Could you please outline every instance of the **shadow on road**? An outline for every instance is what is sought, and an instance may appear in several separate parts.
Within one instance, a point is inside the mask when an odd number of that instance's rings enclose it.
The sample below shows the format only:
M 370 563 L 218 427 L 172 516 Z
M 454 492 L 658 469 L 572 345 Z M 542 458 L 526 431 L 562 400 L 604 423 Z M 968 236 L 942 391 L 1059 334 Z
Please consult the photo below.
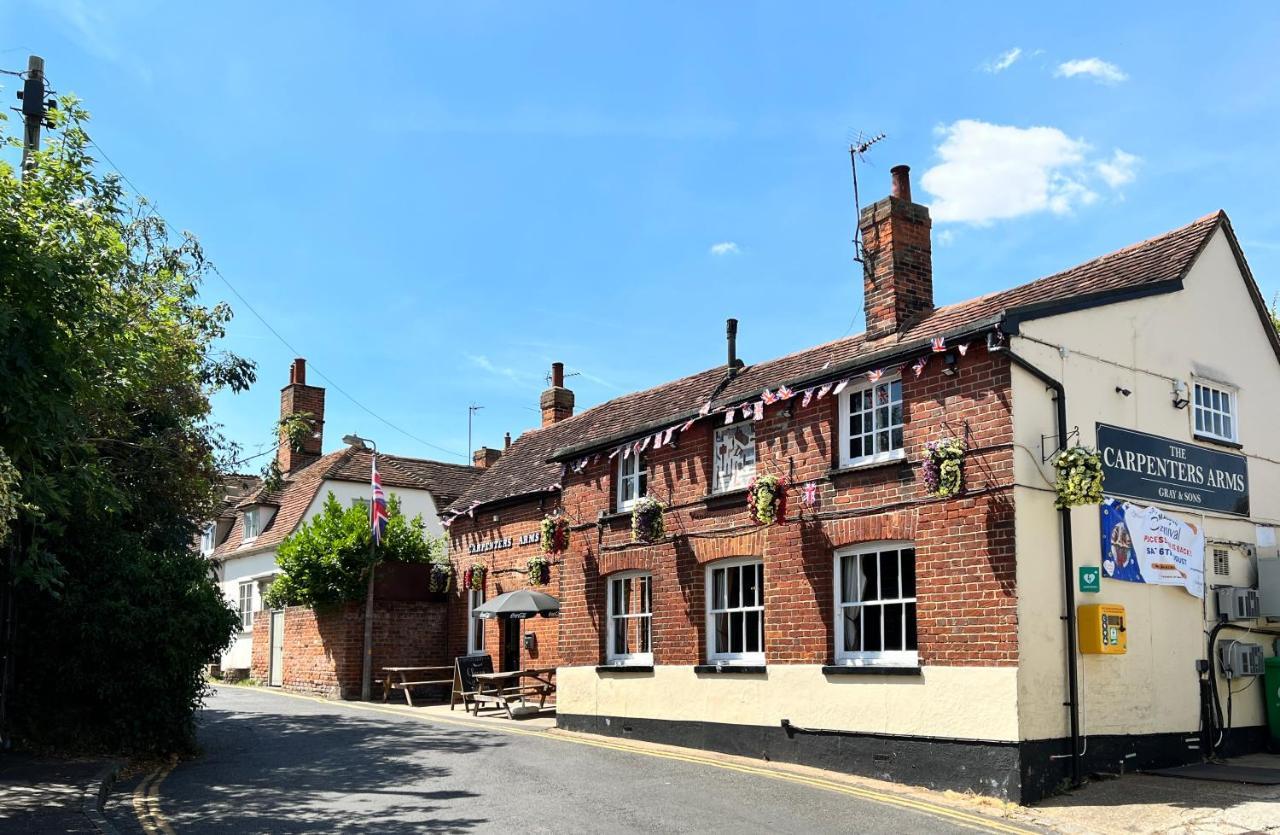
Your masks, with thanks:
M 289 833 L 356 830 L 395 833 L 468 830 L 486 822 L 486 818 L 455 813 L 482 809 L 478 793 L 446 785 L 453 769 L 440 765 L 454 755 L 474 754 L 504 746 L 506 741 L 480 732 L 325 713 L 288 715 L 207 709 L 202 712 L 200 737 L 205 753 L 200 759 L 181 765 L 162 783 L 161 806 L 178 831 Z

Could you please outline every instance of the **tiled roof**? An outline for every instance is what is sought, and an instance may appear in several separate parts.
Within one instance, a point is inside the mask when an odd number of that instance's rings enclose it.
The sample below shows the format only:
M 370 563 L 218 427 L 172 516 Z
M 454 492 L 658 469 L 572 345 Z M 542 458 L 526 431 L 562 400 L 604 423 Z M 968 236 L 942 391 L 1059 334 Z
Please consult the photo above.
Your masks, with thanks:
M 553 456 L 639 435 L 692 415 L 713 396 L 715 408 L 758 398 L 763 389 L 849 372 L 850 366 L 888 354 L 908 352 L 927 345 L 934 336 L 953 337 L 996 325 L 1007 314 L 1041 305 L 1100 296 L 1096 303 L 1106 303 L 1105 294 L 1137 292 L 1183 278 L 1219 223 L 1227 223 L 1225 213 L 1217 212 L 1177 229 L 1050 276 L 1013 288 L 935 309 L 907 330 L 869 343 L 863 333 L 744 368 L 720 391 L 726 372 L 722 365 L 648 390 L 619 397 L 545 429 L 525 433 L 449 508 L 454 511 L 511 497 L 544 491 L 559 479 L 560 466 L 546 460 Z
M 295 530 L 325 480 L 349 481 L 368 483 L 371 476 L 370 451 L 349 447 L 330 453 L 287 477 L 279 490 L 269 491 L 262 486 L 239 501 L 237 507 L 242 508 L 257 504 L 276 506 L 274 516 L 251 544 L 243 545 L 243 513 L 237 513 L 231 529 L 224 541 L 218 545 L 213 554 L 215 559 L 242 553 L 256 552 L 274 547 Z M 385 487 L 431 491 L 438 509 L 444 507 L 482 472 L 476 468 L 379 453 L 379 471 Z

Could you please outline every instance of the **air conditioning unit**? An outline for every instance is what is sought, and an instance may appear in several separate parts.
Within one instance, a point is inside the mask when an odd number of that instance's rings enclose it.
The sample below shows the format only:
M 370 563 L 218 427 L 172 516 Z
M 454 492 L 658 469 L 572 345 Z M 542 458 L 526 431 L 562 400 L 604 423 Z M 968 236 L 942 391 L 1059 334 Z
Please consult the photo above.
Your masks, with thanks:
M 1261 616 L 1261 609 L 1259 597 L 1256 590 L 1245 588 L 1228 587 L 1216 589 L 1218 609 L 1220 615 L 1230 621 L 1247 620 L 1257 619 Z
M 1257 563 L 1258 587 L 1261 604 L 1260 610 L 1263 617 L 1280 618 L 1280 559 L 1274 558 L 1258 558 Z
M 1229 680 L 1246 676 L 1258 676 L 1264 673 L 1263 649 L 1261 645 L 1233 640 L 1218 642 L 1218 651 L 1221 670 Z

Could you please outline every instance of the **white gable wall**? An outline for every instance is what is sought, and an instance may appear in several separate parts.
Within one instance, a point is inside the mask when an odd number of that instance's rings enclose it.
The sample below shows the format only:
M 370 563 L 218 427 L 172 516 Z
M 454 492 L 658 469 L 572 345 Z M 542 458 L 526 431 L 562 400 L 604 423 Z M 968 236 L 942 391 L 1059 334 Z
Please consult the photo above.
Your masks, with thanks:
M 1193 267 L 1181 291 L 1025 322 L 1010 348 L 1066 385 L 1069 427 L 1079 427 L 1079 443 L 1095 448 L 1097 421 L 1192 443 L 1192 406 L 1179 410 L 1172 407 L 1171 378 L 1190 383 L 1196 374 L 1238 386 L 1240 452 L 1247 455 L 1252 517 L 1243 519 L 1168 505 L 1167 511 L 1204 528 L 1206 535 L 1206 586 L 1223 582 L 1212 576 L 1213 539 L 1255 543 L 1255 523 L 1280 524 L 1280 417 L 1280 367 L 1223 231 L 1217 231 Z M 1194 660 L 1205 656 L 1205 629 L 1216 613 L 1211 591 L 1203 603 L 1181 588 L 1103 580 L 1100 594 L 1076 594 L 1076 603 L 1123 603 L 1128 617 L 1128 653 L 1123 656 L 1079 656 L 1082 731 L 1087 735 L 1194 731 L 1199 725 L 1199 699 Z M 1065 737 L 1066 727 L 1062 566 L 1052 466 L 1040 464 L 1040 436 L 1056 433 L 1053 400 L 1042 383 L 1015 367 L 1013 381 L 1016 489 L 1015 494 L 1020 638 L 1019 709 L 1022 739 Z M 1075 566 L 1099 566 L 1101 553 L 1099 508 L 1092 506 L 1072 510 Z M 1257 685 L 1235 698 L 1234 725 L 1240 727 L 1265 723 Z M 1232 556 L 1231 582 L 1243 585 L 1254 583 L 1254 564 L 1245 556 Z M 1224 632 L 1223 637 L 1259 642 L 1270 656 L 1271 637 Z M 1117 386 L 1131 390 L 1129 398 L 1115 392 Z

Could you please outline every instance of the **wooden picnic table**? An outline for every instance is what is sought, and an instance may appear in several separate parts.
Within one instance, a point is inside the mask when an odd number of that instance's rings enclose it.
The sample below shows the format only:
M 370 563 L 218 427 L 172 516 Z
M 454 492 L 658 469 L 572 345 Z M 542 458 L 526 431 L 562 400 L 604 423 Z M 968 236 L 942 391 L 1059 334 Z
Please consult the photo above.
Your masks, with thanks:
M 504 708 L 509 718 L 515 718 L 510 707 L 513 702 L 525 703 L 528 698 L 537 697 L 540 709 L 544 706 L 547 698 L 555 693 L 556 689 L 554 682 L 555 668 L 530 668 L 526 669 L 474 675 L 479 689 L 470 696 L 477 716 L 483 704 Z
M 383 703 L 387 701 L 392 689 L 402 689 L 408 706 L 413 706 L 410 689 L 415 686 L 436 686 L 451 685 L 453 681 L 452 674 L 453 666 L 426 666 L 406 667 L 396 666 L 381 668 L 384 674 L 384 682 Z M 439 678 L 445 674 L 449 674 L 449 678 Z

